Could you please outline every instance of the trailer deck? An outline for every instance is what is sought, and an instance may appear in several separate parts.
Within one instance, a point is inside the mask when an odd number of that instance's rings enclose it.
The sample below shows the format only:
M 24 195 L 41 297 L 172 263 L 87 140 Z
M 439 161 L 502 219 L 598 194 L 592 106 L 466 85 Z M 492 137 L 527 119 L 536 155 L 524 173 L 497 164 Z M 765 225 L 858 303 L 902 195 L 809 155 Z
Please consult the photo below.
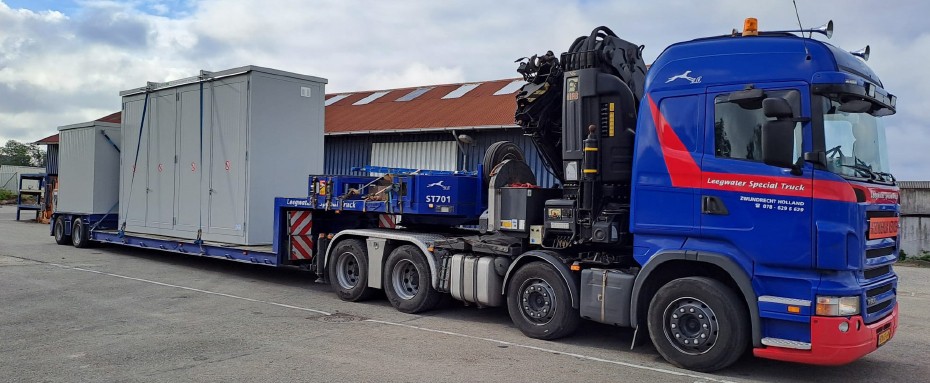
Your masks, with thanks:
M 244 246 L 205 241 L 199 244 L 192 241 L 171 237 L 138 233 L 122 233 L 118 230 L 95 230 L 91 232 L 91 239 L 104 243 L 110 243 L 134 247 L 152 249 L 211 257 L 250 263 L 254 263 L 274 266 L 278 264 L 277 257 L 272 245 Z

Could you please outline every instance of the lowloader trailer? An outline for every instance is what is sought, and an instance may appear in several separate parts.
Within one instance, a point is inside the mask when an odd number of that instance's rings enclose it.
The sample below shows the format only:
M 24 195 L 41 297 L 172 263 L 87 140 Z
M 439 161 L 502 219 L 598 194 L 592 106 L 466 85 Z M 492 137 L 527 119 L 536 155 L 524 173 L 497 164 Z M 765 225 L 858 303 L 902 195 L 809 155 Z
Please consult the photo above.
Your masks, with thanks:
M 621 39 L 605 26 L 577 39 L 561 57 L 549 53 L 522 61 L 519 71 L 528 83 L 518 93 L 515 117 L 559 182 L 555 187 L 540 187 L 517 146 L 503 141 L 490 147 L 476 172 L 434 172 L 411 169 L 364 168 L 373 176 L 310 175 L 305 197 L 275 199 L 272 247 L 242 246 L 121 231 L 114 217 L 56 213 L 51 230 L 60 244 L 70 235 L 75 246 L 104 242 L 277 266 L 298 266 L 312 271 L 344 301 L 362 301 L 382 289 L 395 309 L 411 314 L 431 310 L 444 295 L 480 307 L 506 306 L 515 326 L 532 338 L 554 339 L 570 335 L 583 319 L 635 329 L 634 339 L 649 337 L 663 357 L 676 366 L 704 372 L 727 368 L 749 350 L 757 357 L 820 365 L 843 365 L 871 353 L 893 337 L 898 325 L 897 279 L 892 266 L 898 255 L 898 189 L 888 167 L 882 117 L 895 113 L 896 99 L 863 60 L 867 54 L 847 52 L 805 34 L 832 35 L 832 25 L 805 31 L 763 32 L 749 18 L 741 32 L 673 44 L 645 71 L 641 47 Z

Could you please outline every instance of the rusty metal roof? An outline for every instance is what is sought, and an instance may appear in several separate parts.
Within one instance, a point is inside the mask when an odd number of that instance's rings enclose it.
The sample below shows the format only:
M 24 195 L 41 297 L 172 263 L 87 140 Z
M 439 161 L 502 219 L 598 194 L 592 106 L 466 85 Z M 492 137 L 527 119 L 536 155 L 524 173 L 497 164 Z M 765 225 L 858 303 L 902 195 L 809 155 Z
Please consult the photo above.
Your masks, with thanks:
M 326 95 L 327 99 L 351 93 L 350 95 L 332 103 L 325 108 L 325 133 L 332 135 L 340 134 L 383 133 L 402 131 L 413 131 L 492 128 L 499 127 L 516 127 L 513 116 L 516 106 L 514 93 L 493 95 L 516 79 L 503 79 L 492 81 L 423 86 L 396 89 L 374 90 L 358 92 L 347 92 Z M 456 98 L 442 98 L 463 86 L 476 84 L 479 86 Z M 366 104 L 353 105 L 374 94 L 388 92 Z M 412 92 L 424 88 L 431 88 L 410 100 L 404 97 Z

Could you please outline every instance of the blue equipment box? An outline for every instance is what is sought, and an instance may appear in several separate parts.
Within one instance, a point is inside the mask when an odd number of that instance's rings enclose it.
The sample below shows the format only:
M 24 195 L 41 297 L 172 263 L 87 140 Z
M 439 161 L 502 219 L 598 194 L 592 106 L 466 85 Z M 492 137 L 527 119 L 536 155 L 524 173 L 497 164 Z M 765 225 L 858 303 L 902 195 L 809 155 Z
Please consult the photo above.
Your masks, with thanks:
M 432 216 L 453 218 L 456 222 L 476 221 L 486 208 L 486 193 L 483 189 L 480 172 L 450 172 L 368 167 L 360 169 L 371 172 L 387 172 L 382 176 L 322 175 L 310 176 L 309 199 L 314 209 L 332 211 L 348 211 L 396 214 L 407 216 Z

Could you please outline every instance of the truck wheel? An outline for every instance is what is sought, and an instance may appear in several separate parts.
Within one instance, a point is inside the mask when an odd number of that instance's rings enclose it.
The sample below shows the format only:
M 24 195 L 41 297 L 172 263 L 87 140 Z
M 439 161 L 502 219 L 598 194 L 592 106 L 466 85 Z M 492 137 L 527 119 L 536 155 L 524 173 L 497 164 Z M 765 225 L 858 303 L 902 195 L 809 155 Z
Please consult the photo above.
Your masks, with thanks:
M 383 277 L 385 288 L 385 293 L 388 299 L 397 310 L 406 313 L 417 313 L 430 310 L 438 304 L 442 295 L 432 287 L 429 264 L 420 249 L 412 245 L 405 245 L 397 248 L 390 254 L 386 262 Z
M 74 247 L 79 248 L 87 248 L 91 246 L 91 242 L 89 238 L 89 229 L 84 218 L 79 218 L 75 219 L 72 225 L 72 243 Z
M 742 356 L 749 342 L 749 318 L 741 299 L 728 287 L 719 281 L 704 277 L 689 277 L 674 280 L 660 288 L 651 301 L 648 313 L 648 327 L 652 341 L 661 355 L 669 362 L 681 368 L 705 372 L 715 371 L 729 366 Z
M 53 231 L 54 235 L 55 241 L 58 245 L 66 245 L 71 244 L 71 236 L 65 234 L 65 221 L 63 216 L 58 216 L 55 220 Z
M 571 334 L 576 330 L 580 322 L 580 317 L 577 309 L 573 308 L 568 287 L 562 277 L 551 265 L 541 262 L 533 262 L 522 267 L 514 274 L 507 287 L 507 305 L 509 314 L 514 324 L 528 337 L 548 340 L 563 337 Z
M 337 243 L 332 252 L 332 258 L 328 264 L 330 284 L 340 299 L 353 302 L 360 301 L 370 298 L 375 291 L 368 287 L 368 260 L 364 242 L 354 239 L 346 239 Z

